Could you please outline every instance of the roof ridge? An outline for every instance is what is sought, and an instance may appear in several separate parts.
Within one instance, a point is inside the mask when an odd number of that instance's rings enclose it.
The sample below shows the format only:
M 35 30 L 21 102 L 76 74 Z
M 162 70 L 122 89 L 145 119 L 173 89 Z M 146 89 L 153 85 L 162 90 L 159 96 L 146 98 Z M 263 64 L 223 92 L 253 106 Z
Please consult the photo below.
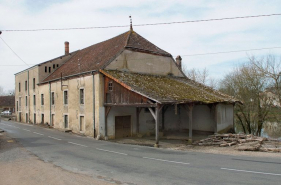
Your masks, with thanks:
M 124 48 L 126 48 L 126 46 L 127 46 L 131 35 L 133 31 L 132 30 L 128 31 L 130 32 L 128 35 Z

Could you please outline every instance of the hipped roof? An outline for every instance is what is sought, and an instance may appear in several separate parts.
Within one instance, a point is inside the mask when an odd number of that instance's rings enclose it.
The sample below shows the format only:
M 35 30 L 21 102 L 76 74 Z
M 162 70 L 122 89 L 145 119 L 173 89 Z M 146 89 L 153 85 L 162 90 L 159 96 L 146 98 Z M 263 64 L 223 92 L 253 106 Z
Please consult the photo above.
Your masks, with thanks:
M 101 69 L 107 65 L 121 53 L 125 49 L 141 52 L 171 57 L 171 54 L 159 48 L 138 34 L 132 30 L 131 30 L 122 34 L 110 39 L 77 51 L 73 57 L 71 58 L 63 65 L 45 79 L 44 78 L 43 83 L 56 79 L 60 78 L 62 73 L 62 77 L 88 72 Z
M 195 102 L 208 104 L 213 103 L 217 103 L 221 102 L 228 103 L 234 103 L 240 101 L 228 95 L 222 93 L 204 85 L 196 82 L 185 77 L 161 76 L 152 75 L 135 73 L 125 72 L 113 70 L 100 70 L 100 72 L 117 82 L 126 88 L 132 91 L 142 95 L 150 99 L 162 104 L 169 103 L 186 103 Z

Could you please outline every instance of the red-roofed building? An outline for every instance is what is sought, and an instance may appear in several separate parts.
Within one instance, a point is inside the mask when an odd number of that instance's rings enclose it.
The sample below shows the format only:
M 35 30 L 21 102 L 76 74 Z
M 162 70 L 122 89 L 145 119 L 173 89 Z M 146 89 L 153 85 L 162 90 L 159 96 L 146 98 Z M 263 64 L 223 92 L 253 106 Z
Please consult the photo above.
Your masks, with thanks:
M 13 113 L 15 112 L 15 96 L 0 96 L 0 110 L 3 111 L 7 110 Z
M 55 128 L 71 130 L 74 132 L 104 139 L 110 139 L 133 136 L 139 134 L 155 134 L 157 145 L 159 138 L 159 130 L 164 133 L 170 131 L 180 131 L 188 133 L 191 140 L 193 130 L 212 132 L 217 132 L 233 127 L 233 106 L 238 100 L 189 79 L 184 74 L 181 69 L 181 57 L 177 57 L 175 62 L 171 54 L 156 46 L 131 29 L 123 34 L 69 54 L 69 42 L 65 43 L 66 51 L 64 55 L 57 58 L 40 64 L 16 74 L 16 95 L 17 117 L 19 121 L 33 123 L 48 123 Z

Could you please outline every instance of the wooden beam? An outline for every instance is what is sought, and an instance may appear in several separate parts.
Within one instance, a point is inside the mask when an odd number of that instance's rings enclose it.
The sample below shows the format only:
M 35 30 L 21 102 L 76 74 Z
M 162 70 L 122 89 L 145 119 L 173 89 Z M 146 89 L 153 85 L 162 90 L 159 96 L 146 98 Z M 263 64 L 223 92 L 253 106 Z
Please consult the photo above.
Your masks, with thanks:
M 136 107 L 156 107 L 156 104 L 139 103 L 122 104 L 118 104 L 104 103 L 104 106 L 109 107 L 129 107 L 127 106 Z
M 153 146 L 158 147 L 159 147 L 159 115 L 160 109 L 159 111 L 160 107 L 158 106 L 157 105 L 155 112 L 155 145 Z
M 153 146 L 158 147 L 159 147 L 159 126 L 160 118 L 159 120 L 160 116 L 160 111 L 162 110 L 163 106 L 164 105 L 158 104 L 157 105 L 155 112 L 155 145 Z
M 136 111 L 136 127 L 137 131 L 135 132 L 139 133 L 139 115 L 141 111 L 142 108 L 138 108 L 137 106 Z
M 152 115 L 155 120 L 156 120 L 156 114 L 153 110 L 152 108 L 148 108 Z

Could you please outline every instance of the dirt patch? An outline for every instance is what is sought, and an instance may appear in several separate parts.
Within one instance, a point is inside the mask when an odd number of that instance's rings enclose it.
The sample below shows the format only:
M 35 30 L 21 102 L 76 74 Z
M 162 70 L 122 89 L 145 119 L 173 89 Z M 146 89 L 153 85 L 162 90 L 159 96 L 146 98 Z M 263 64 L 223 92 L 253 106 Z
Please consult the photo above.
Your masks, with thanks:
M 92 184 L 99 185 L 120 184 L 120 182 L 116 183 L 111 181 L 109 182 L 105 180 L 97 178 L 95 179 L 89 176 L 83 174 L 79 174 L 67 171 L 50 163 L 43 162 L 36 157 L 32 155 L 25 149 L 18 144 L 16 140 L 10 138 L 4 133 L 0 133 L 0 185 L 19 185 L 17 184 L 25 185 L 61 185 Z

